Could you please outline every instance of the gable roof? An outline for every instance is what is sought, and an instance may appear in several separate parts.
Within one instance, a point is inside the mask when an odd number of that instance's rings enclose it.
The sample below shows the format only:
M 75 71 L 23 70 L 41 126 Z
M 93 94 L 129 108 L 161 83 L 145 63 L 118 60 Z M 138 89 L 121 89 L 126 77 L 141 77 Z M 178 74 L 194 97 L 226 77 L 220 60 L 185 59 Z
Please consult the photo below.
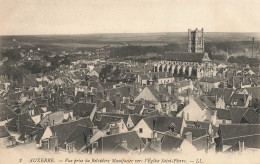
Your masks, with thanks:
M 224 109 L 222 109 L 216 108 L 217 112 L 217 118 L 221 120 L 231 120 L 231 115 L 230 110 Z
M 233 145 L 229 148 L 226 150 L 225 149 L 225 153 L 228 152 L 233 152 L 238 151 L 242 148 L 239 147 L 241 146 L 238 141 L 237 143 Z
M 102 151 L 106 153 L 109 152 L 113 151 L 124 139 L 127 143 L 127 149 L 132 150 L 143 148 L 146 146 L 144 144 L 135 131 L 131 131 L 129 132 L 116 134 L 114 135 L 110 135 L 103 137 L 99 138 L 98 141 L 98 147 L 97 147 L 95 152 L 99 153 L 103 152 Z
M 185 133 L 190 132 L 192 132 L 192 140 L 193 140 L 200 137 L 207 135 L 207 129 L 202 128 L 198 128 L 184 127 L 182 135 L 182 139 L 183 138 L 185 137 Z
M 4 103 L 0 103 L 0 121 L 5 121 L 7 118 L 10 119 L 15 117 L 15 113 L 5 104 Z
M 148 86 L 145 88 L 149 89 L 152 94 L 157 100 L 158 101 L 160 101 L 159 92 L 160 91 L 156 90 L 153 86 Z
M 237 143 L 239 141 L 244 141 L 245 146 L 248 147 L 256 148 L 260 148 L 259 140 L 260 138 L 260 124 L 235 124 L 225 125 L 224 124 L 219 126 L 220 135 L 222 139 L 223 144 L 226 145 L 233 145 Z
M 251 85 L 250 79 L 248 77 L 240 76 L 241 77 L 237 76 L 233 76 L 227 80 L 229 81 L 229 84 L 231 84 L 237 88 L 241 87 L 240 85 L 242 84 L 242 86 L 245 85 Z
M 14 100 L 19 100 L 21 96 L 23 93 L 22 92 L 18 92 L 16 93 L 12 93 L 5 95 L 9 98 L 7 99 Z
M 219 97 L 223 96 L 225 104 L 229 104 L 230 101 L 229 101 L 233 93 L 234 92 L 232 88 L 212 88 L 208 94 L 210 96 L 215 96 Z
M 236 102 L 236 106 L 241 106 L 241 107 L 245 106 L 246 103 L 249 96 L 250 95 L 244 94 L 239 94 L 235 93 L 231 96 L 230 101 L 229 105 L 230 104 L 234 104 L 232 103 Z
M 98 91 L 104 90 L 103 86 L 98 82 L 94 81 L 91 81 L 88 87 L 89 87 L 97 88 L 97 92 Z
M 98 114 L 98 116 L 94 119 L 93 123 L 94 121 L 94 126 L 95 124 L 98 128 L 98 129 L 102 130 L 100 129 L 108 128 L 106 127 L 110 124 L 108 123 L 116 123 L 121 121 L 122 119 L 123 121 L 123 117 L 117 116 L 108 115 Z
M 201 96 L 194 99 L 194 100 L 197 104 L 202 110 L 206 108 L 207 107 L 205 103 L 203 101 L 203 96 Z
M 68 143 L 75 142 L 74 145 L 76 150 L 78 151 L 82 149 L 82 147 L 86 146 L 88 144 L 87 141 L 87 136 L 91 135 L 92 134 L 90 129 L 86 126 L 80 125 L 81 124 L 77 125 L 75 129 L 72 131 L 71 132 L 68 136 L 63 142 L 62 144 L 65 144 L 66 141 Z
M 252 98 L 259 99 L 260 97 L 260 87 L 253 87 L 251 88 L 245 88 L 248 92 L 251 96 L 252 94 Z
M 209 144 L 208 139 L 208 135 L 204 135 L 204 136 L 199 137 L 193 140 L 192 139 L 192 144 L 195 148 L 196 147 L 197 150 L 204 150 L 208 148 L 208 142 Z
M 71 108 L 73 110 L 73 114 L 74 116 L 85 117 L 90 116 L 90 115 L 94 109 L 96 105 L 97 104 L 91 103 L 78 103 L 74 104 Z
M 25 75 L 24 78 L 24 84 L 23 85 L 27 86 L 34 87 L 38 86 L 38 83 L 36 79 L 36 74 L 31 74 L 29 75 Z
M 108 112 L 108 113 L 113 111 L 114 109 L 114 105 L 110 102 L 112 101 L 107 100 L 105 101 L 101 101 L 99 105 L 99 109 L 106 108 L 106 112 Z
M 144 105 L 142 104 L 138 104 L 133 108 L 135 109 L 129 109 L 127 110 L 127 114 L 143 114 L 141 113 L 144 108 Z
M 143 80 L 148 80 L 149 78 L 150 77 L 146 74 L 141 74 L 139 75 L 142 81 Z
M 10 134 L 6 128 L 5 126 L 0 126 L 0 138 L 3 138 L 11 136 L 10 135 Z
M 243 116 L 241 121 L 242 121 L 241 123 L 245 122 L 251 124 L 260 124 L 260 114 L 254 110 L 250 108 L 248 108 L 248 109 Z
M 58 124 L 63 122 L 64 117 L 64 113 L 61 111 L 57 111 L 59 112 L 55 112 L 47 114 L 43 119 L 42 117 L 42 120 L 38 123 L 43 127 L 44 127 L 44 123 L 46 122 L 50 122 L 51 124 L 55 123 L 53 124 Z
M 64 141 L 75 128 L 79 125 L 90 127 L 93 127 L 93 123 L 91 121 L 89 117 L 84 117 L 86 118 L 81 118 L 77 120 L 68 122 L 55 125 L 51 126 L 50 127 L 51 130 L 53 134 L 57 133 L 56 134 L 58 137 L 58 141 L 59 145 Z
M 24 114 L 19 114 L 14 117 L 13 119 L 8 122 L 7 126 L 8 130 L 13 131 L 19 131 L 21 132 L 25 126 L 30 126 L 35 127 L 35 123 L 34 122 L 28 113 L 22 113 Z
M 205 55 L 205 59 L 207 57 L 207 53 L 190 53 L 184 52 L 182 53 L 166 51 L 162 57 L 163 59 L 168 60 L 175 61 L 192 62 L 199 62 L 199 63 L 203 62 L 203 59 Z M 209 57 L 207 60 L 211 61 L 210 60 Z
M 85 96 L 85 93 L 81 91 L 78 91 L 75 97 L 75 102 L 79 102 L 83 97 L 84 100 Z
M 142 153 L 148 153 L 146 154 L 155 153 L 160 153 L 160 151 L 155 148 L 152 144 L 151 142 L 150 144 L 146 145 L 146 146 L 143 151 Z
M 130 117 L 134 125 L 135 125 L 144 117 L 140 115 L 132 114 L 134 115 L 130 115 Z
M 114 154 L 126 154 L 130 153 L 130 150 L 125 147 L 121 146 L 122 145 L 117 145 L 111 153 Z
M 156 117 L 151 117 L 143 118 L 143 119 L 150 129 L 153 129 L 153 124 L 154 120 L 155 122 L 154 130 L 158 131 L 163 132 L 169 131 L 169 128 L 170 124 L 174 123 L 176 125 L 175 129 L 175 133 L 181 134 L 179 133 L 181 133 L 181 129 L 183 125 L 183 118 L 181 117 L 175 117 L 159 116 L 160 117 L 154 116 Z
M 242 118 L 247 110 L 247 108 L 233 107 L 231 107 L 230 110 L 231 117 L 232 123 L 233 124 L 241 123 Z
M 156 77 L 157 79 L 172 78 L 173 78 L 173 74 L 168 72 L 151 72 L 149 73 L 150 77 Z
M 200 128 L 209 129 L 211 123 L 209 122 L 194 121 L 187 121 L 186 119 L 185 123 L 186 121 L 187 127 L 191 127 Z
M 175 150 L 179 148 L 180 148 L 180 147 L 184 140 L 183 138 L 178 138 L 173 136 L 165 135 L 164 135 L 162 139 L 161 150 L 165 152 L 170 152 Z
M 213 83 L 222 82 L 226 80 L 225 78 L 217 77 L 203 77 L 199 80 L 200 82 Z
M 126 124 L 130 115 L 129 114 L 125 114 L 113 113 L 104 113 L 101 115 L 105 115 L 117 117 L 121 117 L 123 120 L 125 124 Z
M 221 131 L 221 136 L 223 140 L 238 137 L 250 135 L 259 134 L 260 136 L 260 124 L 221 124 L 219 127 L 220 133 Z
M 115 100 L 115 95 L 118 94 L 122 97 L 131 97 L 130 91 L 130 87 L 128 86 L 124 86 L 122 87 L 114 88 L 109 90 L 110 94 L 110 100 L 113 101 Z

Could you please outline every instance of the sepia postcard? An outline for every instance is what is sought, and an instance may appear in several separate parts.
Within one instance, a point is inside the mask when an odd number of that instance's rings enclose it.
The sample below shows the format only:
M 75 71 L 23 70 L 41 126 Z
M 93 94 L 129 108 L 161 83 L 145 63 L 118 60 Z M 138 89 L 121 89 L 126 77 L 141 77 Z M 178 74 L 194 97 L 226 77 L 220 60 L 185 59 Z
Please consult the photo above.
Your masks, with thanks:
M 53 0 L 0 0 L 0 160 L 0 164 L 136 164 L 255 164 L 260 163 L 260 0 L 254 0 Z

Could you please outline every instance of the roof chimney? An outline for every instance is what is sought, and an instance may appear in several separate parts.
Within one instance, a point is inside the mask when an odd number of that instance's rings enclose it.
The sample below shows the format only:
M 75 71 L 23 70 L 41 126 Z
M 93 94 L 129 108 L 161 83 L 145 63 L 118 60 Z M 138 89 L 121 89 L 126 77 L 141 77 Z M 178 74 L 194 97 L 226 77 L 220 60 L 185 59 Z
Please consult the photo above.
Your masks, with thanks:
M 171 86 L 169 85 L 168 84 L 167 89 L 168 92 L 171 96 Z
M 97 133 L 98 129 L 98 127 L 97 126 L 93 126 L 92 129 L 92 135 L 95 135 Z
M 245 149 L 244 146 L 244 141 L 238 141 L 239 151 L 240 152 L 241 152 Z
M 156 90 L 159 91 L 159 82 L 154 82 L 153 85 Z
M 124 148 L 127 148 L 127 142 L 124 138 L 121 142 L 120 146 Z
M 121 110 L 121 97 L 119 93 L 118 92 L 115 96 L 115 109 L 117 110 Z

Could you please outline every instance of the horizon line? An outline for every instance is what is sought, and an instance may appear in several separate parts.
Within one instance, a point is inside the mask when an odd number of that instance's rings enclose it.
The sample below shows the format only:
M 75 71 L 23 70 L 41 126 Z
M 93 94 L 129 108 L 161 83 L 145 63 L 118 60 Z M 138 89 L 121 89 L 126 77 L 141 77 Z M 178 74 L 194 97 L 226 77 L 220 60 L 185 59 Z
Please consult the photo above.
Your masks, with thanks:
M 5 36 L 47 36 L 54 35 L 58 36 L 67 35 L 99 35 L 116 34 L 157 34 L 162 33 L 160 34 L 165 33 L 187 33 L 187 31 L 185 32 L 114 32 L 108 33 L 110 32 L 106 33 L 76 33 L 72 34 L 68 33 L 68 34 L 63 33 L 59 34 L 9 34 L 11 35 L 7 34 L 0 34 L 0 37 Z M 249 33 L 247 34 L 253 33 L 251 34 L 255 33 L 260 34 L 260 32 L 234 32 L 235 31 L 229 32 L 214 32 L 208 31 L 210 32 L 203 32 L 206 33 L 239 33 L 243 34 L 244 33 L 244 34 Z

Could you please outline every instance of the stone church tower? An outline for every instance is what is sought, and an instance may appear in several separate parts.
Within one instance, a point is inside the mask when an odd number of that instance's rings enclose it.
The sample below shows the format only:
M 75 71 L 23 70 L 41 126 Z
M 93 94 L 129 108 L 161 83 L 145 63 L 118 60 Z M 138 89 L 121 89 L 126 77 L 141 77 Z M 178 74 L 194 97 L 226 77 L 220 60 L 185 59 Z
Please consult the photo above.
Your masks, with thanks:
M 188 29 L 188 52 L 193 53 L 203 53 L 204 51 L 204 33 L 203 28 L 200 30 L 198 30 L 197 28 L 193 31 L 190 29 Z

